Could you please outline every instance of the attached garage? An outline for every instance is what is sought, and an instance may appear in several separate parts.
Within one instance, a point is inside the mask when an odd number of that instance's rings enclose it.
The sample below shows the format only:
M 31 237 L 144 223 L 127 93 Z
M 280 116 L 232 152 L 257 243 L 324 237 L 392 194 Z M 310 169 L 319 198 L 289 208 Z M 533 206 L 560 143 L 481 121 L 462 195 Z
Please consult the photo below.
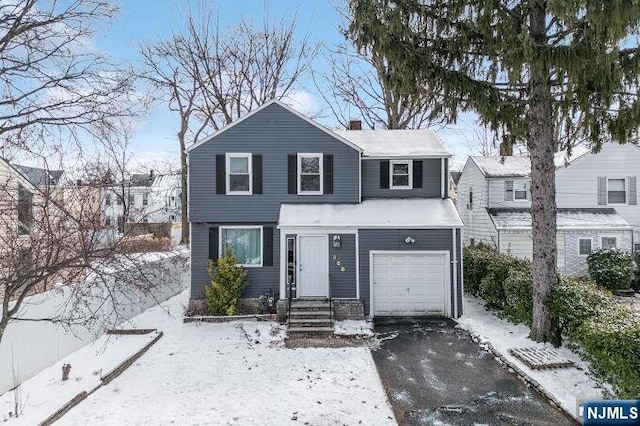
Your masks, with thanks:
M 442 315 L 450 316 L 450 280 L 449 276 L 450 266 L 448 251 L 370 251 L 372 312 L 374 316 L 409 316 Z

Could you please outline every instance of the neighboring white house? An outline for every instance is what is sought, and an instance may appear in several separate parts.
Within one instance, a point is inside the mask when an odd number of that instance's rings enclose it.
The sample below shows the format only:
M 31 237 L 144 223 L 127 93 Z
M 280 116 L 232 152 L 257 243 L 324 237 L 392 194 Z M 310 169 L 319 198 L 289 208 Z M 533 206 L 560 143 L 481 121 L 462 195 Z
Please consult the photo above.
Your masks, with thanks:
M 180 174 L 157 175 L 152 171 L 148 174 L 133 174 L 130 179 L 122 184 L 116 184 L 104 187 L 102 199 L 102 210 L 103 222 L 106 227 L 113 227 L 117 225 L 121 231 L 125 220 L 131 223 L 163 223 L 181 221 L 180 193 L 181 195 Z
M 558 208 L 557 225 L 558 267 L 561 272 L 569 274 L 586 274 L 586 258 L 594 249 L 616 247 L 630 252 L 640 241 L 640 209 L 638 205 L 637 182 L 640 175 L 640 147 L 634 145 L 605 144 L 598 154 L 577 146 L 569 159 L 564 151 L 556 155 L 556 201 Z M 458 184 L 457 208 L 465 224 L 463 235 L 463 244 L 486 242 L 496 246 L 502 252 L 509 252 L 521 257 L 532 258 L 531 221 L 531 178 L 529 157 L 468 157 Z

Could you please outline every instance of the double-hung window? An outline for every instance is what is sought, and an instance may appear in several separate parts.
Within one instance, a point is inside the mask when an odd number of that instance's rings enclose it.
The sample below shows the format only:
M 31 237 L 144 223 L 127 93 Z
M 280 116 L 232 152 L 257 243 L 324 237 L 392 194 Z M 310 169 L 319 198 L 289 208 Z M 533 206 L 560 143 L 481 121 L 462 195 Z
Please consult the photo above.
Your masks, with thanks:
M 412 189 L 412 161 L 390 161 L 390 177 L 391 175 L 390 188 L 393 189 Z
M 579 254 L 583 256 L 586 256 L 592 253 L 592 239 L 590 238 L 579 238 L 578 240 L 578 244 Z
M 528 183 L 524 181 L 514 181 L 514 188 L 513 186 L 514 191 L 513 195 L 515 201 L 520 201 L 527 200 L 528 198 Z
M 263 228 L 260 226 L 235 226 L 233 227 L 220 227 L 220 255 L 223 256 L 227 248 L 231 249 L 236 259 L 237 264 L 246 267 L 258 267 L 263 265 Z
M 251 153 L 226 153 L 226 193 L 232 195 L 248 195 L 252 194 L 252 158 Z
M 298 194 L 305 195 L 321 195 L 323 192 L 323 154 L 313 153 L 299 153 L 297 157 L 298 183 Z
M 30 235 L 33 223 L 33 194 L 22 187 L 18 187 L 18 192 L 18 233 L 21 235 Z
M 617 238 L 615 237 L 602 237 L 601 240 L 601 248 L 604 249 L 613 249 L 617 247 Z
M 607 179 L 607 204 L 626 204 L 626 180 L 622 178 L 623 179 Z

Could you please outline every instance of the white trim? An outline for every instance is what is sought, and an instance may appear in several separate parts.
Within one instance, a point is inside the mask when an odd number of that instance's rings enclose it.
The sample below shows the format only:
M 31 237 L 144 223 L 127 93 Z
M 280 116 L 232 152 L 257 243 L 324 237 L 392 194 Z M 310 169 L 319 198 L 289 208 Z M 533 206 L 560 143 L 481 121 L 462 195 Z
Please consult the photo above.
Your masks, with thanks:
M 618 239 L 616 235 L 612 236 L 608 236 L 604 235 L 606 236 L 600 236 L 600 248 L 602 249 L 604 245 L 603 242 L 604 239 L 614 239 L 615 241 L 614 248 L 618 248 Z
M 360 277 L 359 268 L 360 264 L 359 259 L 360 250 L 359 243 L 359 234 L 357 230 L 356 229 L 355 240 L 355 250 L 356 284 L 356 299 L 360 301 Z
M 236 264 L 237 266 L 241 266 L 247 268 L 252 268 L 263 267 L 264 261 L 264 239 L 263 232 L 264 226 L 260 225 L 227 225 L 219 227 L 218 244 L 218 252 L 220 257 L 224 256 L 224 252 L 222 246 L 222 231 L 226 229 L 260 229 L 260 264 Z
M 307 237 L 312 238 L 325 237 L 325 242 L 324 246 L 326 255 L 324 265 L 325 266 L 326 288 L 327 297 L 330 297 L 329 290 L 330 292 L 329 279 L 330 279 L 329 274 L 330 273 L 329 266 L 329 234 L 298 234 L 296 238 L 297 239 L 296 246 L 296 266 L 300 266 L 300 258 L 301 238 Z M 301 286 L 299 270 L 296 273 L 296 299 L 300 298 L 300 290 Z
M 593 228 L 585 227 L 557 227 L 557 232 L 568 231 L 626 231 L 633 230 L 633 226 L 622 226 L 618 227 L 591 227 Z M 533 229 L 530 227 L 495 227 L 496 230 L 509 231 L 530 231 Z
M 580 256 L 585 257 L 594 252 L 594 248 L 593 239 L 592 237 L 578 237 L 577 242 L 577 254 Z M 580 243 L 582 240 L 586 240 L 590 241 L 590 253 L 586 254 L 582 254 L 580 251 Z
M 253 188 L 252 185 L 253 181 L 252 158 L 252 153 L 226 153 L 225 156 L 225 195 L 252 195 Z M 231 158 L 247 158 L 247 163 L 249 179 L 249 187 L 248 191 L 230 191 L 230 184 L 231 168 L 230 166 Z
M 405 160 L 389 160 L 389 189 L 396 190 L 401 189 L 408 190 L 413 189 L 413 161 L 404 159 Z M 393 170 L 395 164 L 402 165 L 407 165 L 408 169 L 408 185 L 401 186 L 393 184 L 393 179 L 394 175 Z M 405 176 L 401 174 L 397 176 Z
M 444 199 L 445 191 L 445 165 L 445 160 L 443 157 L 441 160 L 441 194 L 440 198 Z
M 445 256 L 445 269 L 444 286 L 450 290 L 444 292 L 444 298 L 445 296 L 444 305 L 445 311 L 444 313 L 446 317 L 451 317 L 451 264 L 451 253 L 447 250 L 394 250 L 369 250 L 369 317 L 373 318 L 375 316 L 374 312 L 373 285 L 373 259 L 375 254 L 413 254 L 436 255 L 441 255 Z
M 278 225 L 277 228 L 283 232 L 298 234 L 319 235 L 330 234 L 334 233 L 353 234 L 357 234 L 357 228 L 353 227 L 309 227 L 283 226 Z
M 323 182 L 324 178 L 323 163 L 323 153 L 297 153 L 297 195 L 323 195 Z M 305 158 L 311 157 L 311 158 L 319 158 L 319 191 L 301 191 L 301 183 L 302 169 L 301 165 L 303 156 Z
M 464 258 L 462 244 L 462 232 L 460 233 L 461 237 L 460 245 L 461 251 L 461 255 L 459 260 L 460 264 L 460 275 L 461 287 L 460 285 L 462 299 L 461 302 L 462 317 L 463 316 L 465 312 L 465 308 L 464 287 Z
M 186 148 L 184 151 L 189 152 L 203 144 L 209 141 L 261 111 L 274 103 L 288 111 L 332 137 L 336 139 L 355 150 L 359 152 L 363 151 L 361 148 L 344 138 L 336 134 L 320 124 L 309 118 L 277 99 L 272 99 L 272 100 L 251 111 L 213 134 L 205 137 Z
M 606 185 L 605 184 L 606 205 L 617 206 L 623 206 L 628 205 L 629 201 L 629 181 L 628 177 L 622 177 L 618 176 L 610 177 L 605 177 Z M 609 189 L 608 184 L 609 186 L 609 180 L 623 180 L 625 185 L 624 189 L 625 197 L 625 203 L 610 203 L 608 195 Z
M 396 155 L 367 155 L 363 154 L 363 160 L 385 160 L 406 159 L 408 154 Z M 440 159 L 448 158 L 452 158 L 451 154 L 447 155 L 439 154 L 434 154 L 432 155 L 409 155 L 413 159 L 435 159 L 442 158 Z
M 279 260 L 280 268 L 280 290 L 279 299 L 285 299 L 286 293 L 286 267 L 287 269 L 286 260 L 287 249 L 286 244 L 286 233 L 281 231 L 280 234 L 280 256 Z
M 453 292 L 453 304 L 454 302 L 453 310 L 453 314 L 454 318 L 458 318 L 458 307 L 457 300 L 458 302 L 457 283 L 457 269 L 458 264 L 457 255 L 457 248 L 456 229 L 452 229 L 452 255 L 453 259 L 452 263 L 453 267 L 453 279 L 451 280 L 452 288 L 450 287 Z
M 359 154 L 358 171 L 358 181 L 359 199 L 359 203 L 362 203 L 362 156 L 363 155 Z

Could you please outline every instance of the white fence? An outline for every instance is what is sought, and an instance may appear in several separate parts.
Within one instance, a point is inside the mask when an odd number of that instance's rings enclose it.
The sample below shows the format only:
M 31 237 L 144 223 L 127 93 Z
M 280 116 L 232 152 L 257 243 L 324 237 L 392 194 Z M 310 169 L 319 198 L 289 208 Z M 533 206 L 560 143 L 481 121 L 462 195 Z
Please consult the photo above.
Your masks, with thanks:
M 145 278 L 151 286 L 151 290 L 140 290 L 137 285 L 122 278 L 122 274 L 117 275 L 121 278 L 109 277 L 106 284 L 94 282 L 89 286 L 91 295 L 83 296 L 87 301 L 87 305 L 83 307 L 70 302 L 75 296 L 71 287 L 63 287 L 30 297 L 25 302 L 17 317 L 29 319 L 29 321 L 10 321 L 0 344 L 0 394 L 6 392 L 69 354 L 90 343 L 104 333 L 106 328 L 137 315 L 155 304 L 166 300 L 184 290 L 188 284 L 188 269 L 186 265 L 186 252 L 169 256 L 151 253 L 145 256 L 143 271 Z M 88 312 L 98 312 L 92 324 L 67 328 L 51 322 L 37 320 L 59 316 L 67 317 L 65 312 L 71 309 L 84 309 Z M 109 291 L 109 298 L 104 297 L 106 291 Z

